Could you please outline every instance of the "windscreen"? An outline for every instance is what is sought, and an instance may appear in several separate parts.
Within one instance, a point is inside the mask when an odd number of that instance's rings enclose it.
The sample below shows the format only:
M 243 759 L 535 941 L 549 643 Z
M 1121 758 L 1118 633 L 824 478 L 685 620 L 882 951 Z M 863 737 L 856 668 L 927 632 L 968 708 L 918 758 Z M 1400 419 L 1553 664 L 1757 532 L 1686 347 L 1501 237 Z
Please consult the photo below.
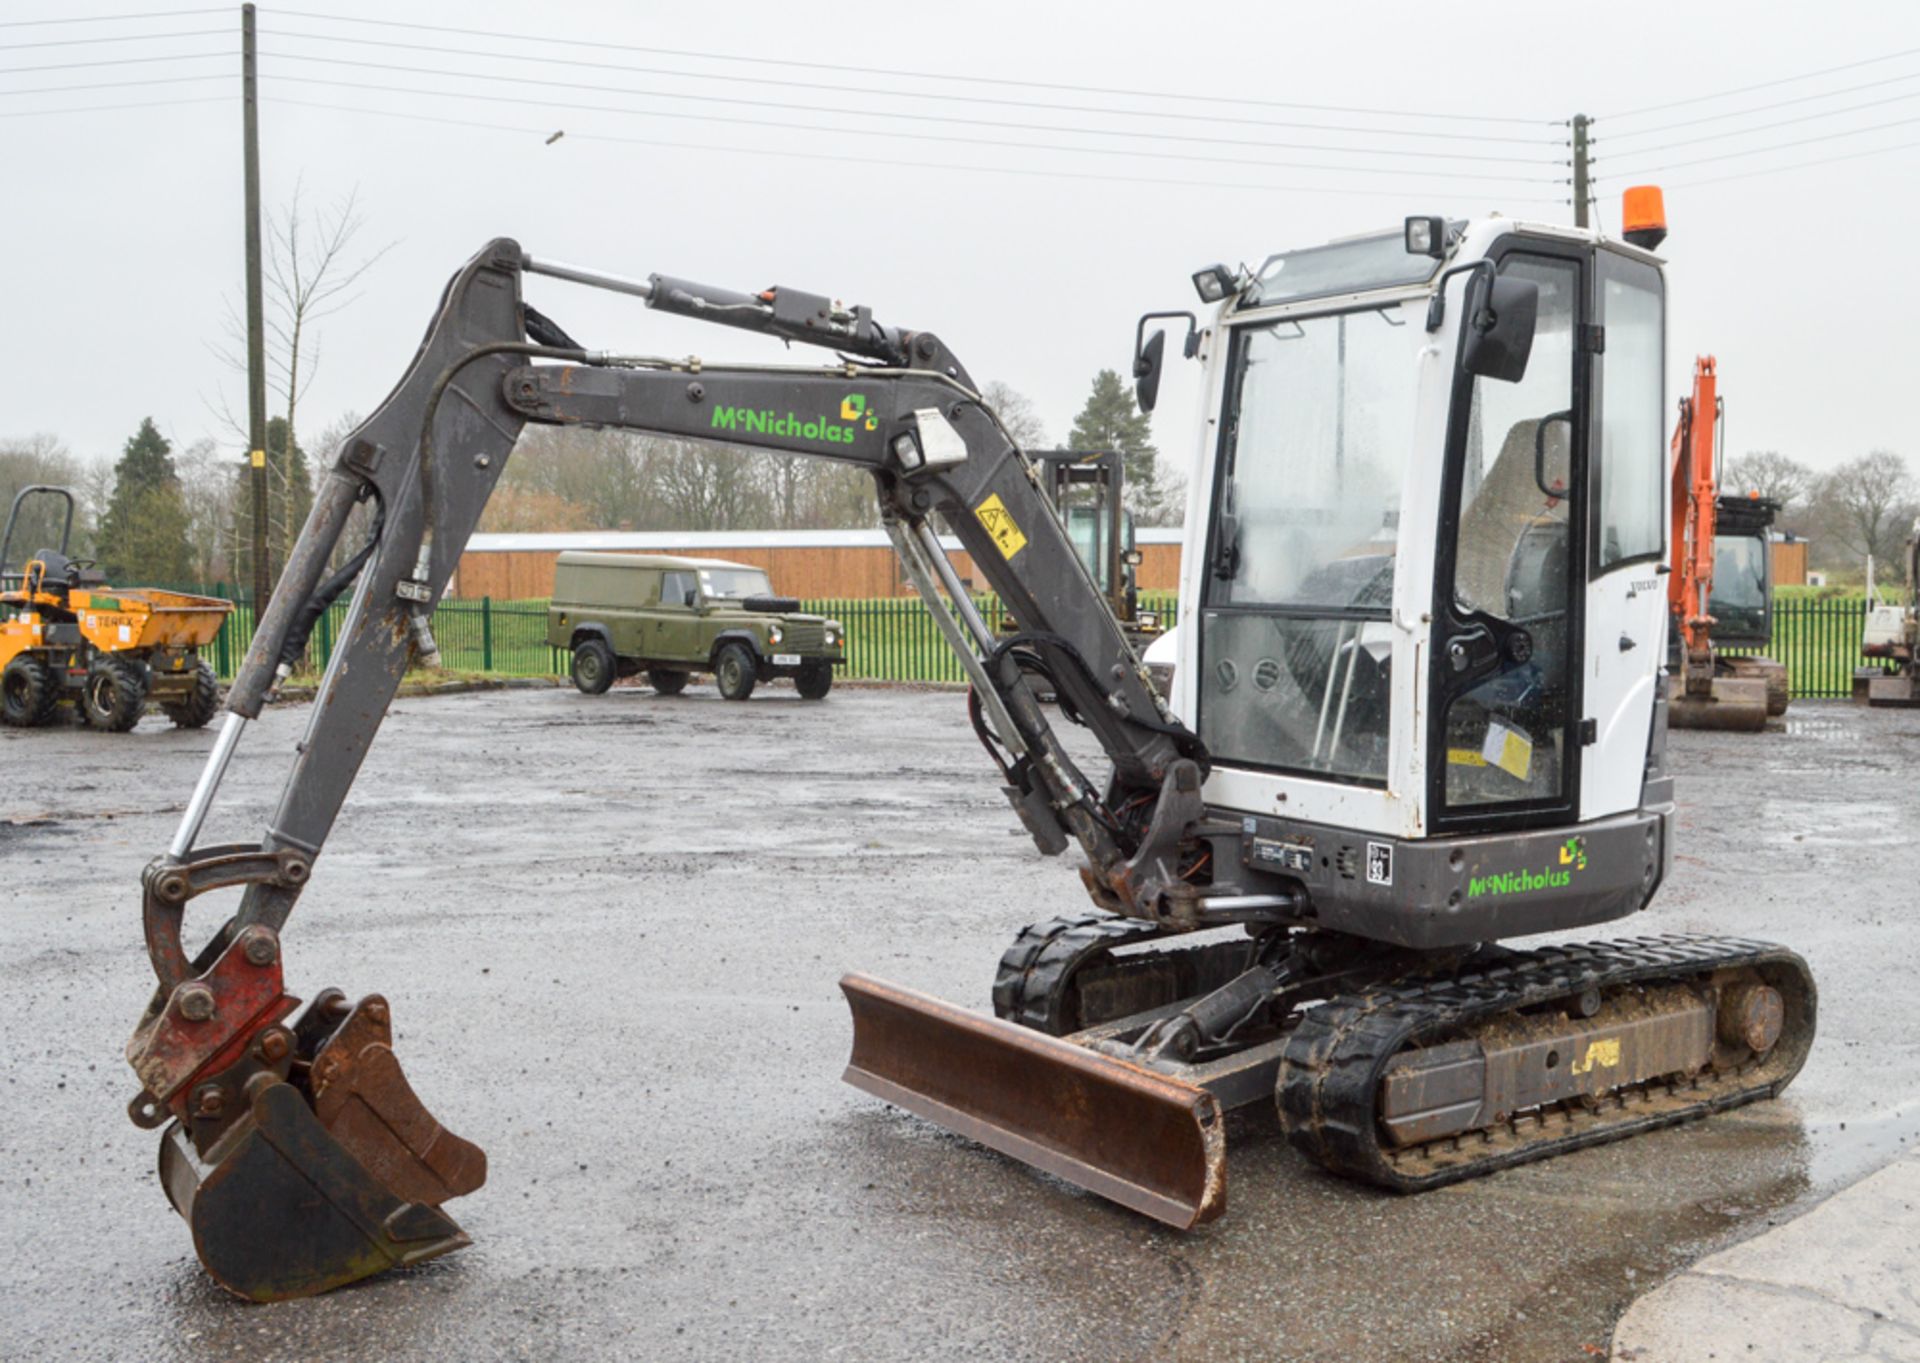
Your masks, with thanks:
M 743 599 L 748 597 L 773 595 L 767 573 L 758 569 L 727 569 L 703 569 L 698 572 L 702 593 L 708 599 Z
M 1754 636 L 1764 638 L 1768 629 L 1766 572 L 1769 547 L 1764 539 L 1751 535 L 1718 535 L 1714 540 L 1714 577 L 1709 609 L 1716 622 L 1715 633 L 1721 637 Z
M 1201 634 L 1199 733 L 1218 759 L 1238 765 L 1318 772 L 1370 783 L 1384 782 L 1387 769 L 1391 643 L 1389 623 L 1403 478 L 1412 442 L 1420 329 L 1399 306 L 1250 326 L 1237 334 L 1228 401 L 1221 505 Z
M 1389 604 L 1402 477 L 1412 437 L 1417 327 L 1410 326 L 1397 307 L 1248 327 L 1240 339 L 1232 398 L 1236 405 L 1225 504 L 1231 518 L 1230 575 L 1212 593 L 1216 604 L 1384 608 Z

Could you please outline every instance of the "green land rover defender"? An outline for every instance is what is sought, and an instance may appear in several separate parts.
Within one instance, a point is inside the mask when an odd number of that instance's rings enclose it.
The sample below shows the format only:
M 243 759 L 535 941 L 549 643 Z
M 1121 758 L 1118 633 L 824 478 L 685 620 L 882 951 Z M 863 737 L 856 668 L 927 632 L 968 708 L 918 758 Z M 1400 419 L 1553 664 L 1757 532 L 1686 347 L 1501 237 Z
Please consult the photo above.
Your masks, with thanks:
M 747 700 L 759 682 L 791 676 L 802 698 L 816 701 L 829 694 L 833 668 L 845 661 L 845 630 L 838 621 L 799 612 L 799 601 L 775 596 L 764 569 L 721 560 L 663 555 L 568 551 L 558 555 L 547 642 L 572 653 L 571 676 L 581 693 L 604 694 L 616 678 L 646 672 L 653 688 L 662 695 L 678 694 L 693 672 L 712 672 L 722 697 Z

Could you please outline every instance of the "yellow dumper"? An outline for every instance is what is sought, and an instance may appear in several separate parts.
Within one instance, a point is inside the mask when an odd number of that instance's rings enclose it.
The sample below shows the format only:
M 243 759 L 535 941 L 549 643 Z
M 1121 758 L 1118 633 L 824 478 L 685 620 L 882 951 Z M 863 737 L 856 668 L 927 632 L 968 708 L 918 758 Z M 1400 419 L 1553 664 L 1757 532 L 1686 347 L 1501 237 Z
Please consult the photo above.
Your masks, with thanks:
M 32 485 L 15 497 L 0 544 L 0 721 L 20 728 L 48 723 L 63 700 L 72 700 L 88 724 L 117 733 L 134 728 L 151 697 L 178 727 L 201 728 L 219 711 L 220 693 L 214 670 L 199 652 L 216 638 L 233 604 L 225 600 L 151 588 L 113 589 L 88 560 L 67 557 L 74 502 L 66 489 Z M 7 568 L 13 535 L 24 502 L 36 495 L 66 500 L 60 548 L 32 551 L 17 572 Z

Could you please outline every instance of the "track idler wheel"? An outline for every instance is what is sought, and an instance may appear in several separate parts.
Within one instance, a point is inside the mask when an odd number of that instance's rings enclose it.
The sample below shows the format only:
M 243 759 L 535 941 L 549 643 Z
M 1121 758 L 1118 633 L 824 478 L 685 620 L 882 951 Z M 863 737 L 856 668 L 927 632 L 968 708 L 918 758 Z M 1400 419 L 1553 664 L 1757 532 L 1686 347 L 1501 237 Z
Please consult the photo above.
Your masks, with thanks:
M 340 990 L 328 989 L 288 1028 L 276 1027 L 273 1045 L 257 1039 L 245 1060 L 218 1074 L 196 1080 L 191 1092 L 245 1095 L 235 1112 L 225 1102 L 181 1107 L 144 1098 L 135 1108 L 135 1121 L 153 1125 L 171 1106 L 178 1115 L 163 1134 L 158 1167 L 169 1200 L 191 1227 L 196 1253 L 214 1279 L 239 1297 L 264 1302 L 319 1294 L 392 1268 L 413 1265 L 466 1246 L 471 1240 L 439 1205 L 483 1185 L 487 1162 L 481 1149 L 443 1129 L 414 1094 L 394 1054 L 388 1005 L 376 994 L 349 1008 Z M 262 1066 L 261 1051 L 292 1059 Z

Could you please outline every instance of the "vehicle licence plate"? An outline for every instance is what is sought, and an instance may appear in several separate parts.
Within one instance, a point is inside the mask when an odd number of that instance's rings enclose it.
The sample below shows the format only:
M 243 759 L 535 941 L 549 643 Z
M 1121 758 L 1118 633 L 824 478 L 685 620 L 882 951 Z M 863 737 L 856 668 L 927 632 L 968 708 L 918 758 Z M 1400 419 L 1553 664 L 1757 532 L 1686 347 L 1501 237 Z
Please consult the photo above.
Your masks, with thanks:
M 792 654 L 783 654 L 775 653 L 772 659 L 775 666 L 799 666 L 802 660 L 800 655 Z

